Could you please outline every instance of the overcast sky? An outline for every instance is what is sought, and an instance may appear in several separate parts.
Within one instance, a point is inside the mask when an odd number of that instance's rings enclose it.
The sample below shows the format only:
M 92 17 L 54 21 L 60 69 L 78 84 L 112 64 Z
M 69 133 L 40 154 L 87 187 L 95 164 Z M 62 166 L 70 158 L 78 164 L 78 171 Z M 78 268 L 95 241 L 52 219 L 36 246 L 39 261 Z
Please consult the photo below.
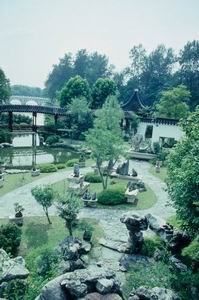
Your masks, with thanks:
M 178 50 L 189 40 L 199 39 L 199 0 L 0 0 L 0 66 L 4 71 L 12 84 L 22 84 L 43 87 L 48 74 L 51 70 L 53 64 L 57 63 L 59 58 L 63 56 L 66 52 L 76 53 L 78 49 L 85 48 L 89 51 L 96 51 L 108 55 L 110 63 L 114 64 L 118 70 L 128 65 L 129 61 L 129 50 L 135 45 L 142 43 L 149 52 L 159 44 L 163 43 Z

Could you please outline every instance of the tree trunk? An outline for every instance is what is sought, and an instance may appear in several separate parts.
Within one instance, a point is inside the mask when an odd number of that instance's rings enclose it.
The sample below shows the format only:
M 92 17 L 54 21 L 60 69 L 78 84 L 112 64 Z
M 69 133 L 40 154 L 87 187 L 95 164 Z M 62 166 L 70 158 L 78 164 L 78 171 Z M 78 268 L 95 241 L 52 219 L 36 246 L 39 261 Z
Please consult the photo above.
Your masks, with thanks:
M 103 191 L 104 190 L 106 189 L 106 185 L 104 179 L 103 172 L 101 170 L 100 166 L 96 161 L 96 165 L 99 172 L 100 176 L 102 180 Z
M 68 229 L 70 237 L 71 236 L 73 236 L 72 230 L 72 226 L 71 222 L 67 222 L 66 220 L 66 226 Z
M 49 224 L 51 225 L 52 223 L 49 216 L 47 208 L 46 211 L 44 208 L 44 211 L 45 213 Z

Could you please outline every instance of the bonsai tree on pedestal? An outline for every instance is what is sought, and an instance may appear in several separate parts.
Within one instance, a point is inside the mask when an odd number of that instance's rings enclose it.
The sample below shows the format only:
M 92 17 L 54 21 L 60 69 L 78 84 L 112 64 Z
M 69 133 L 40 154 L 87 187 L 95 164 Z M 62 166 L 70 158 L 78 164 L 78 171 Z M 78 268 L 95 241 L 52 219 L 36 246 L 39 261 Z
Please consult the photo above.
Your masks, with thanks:
M 48 185 L 44 185 L 46 186 L 34 187 L 31 191 L 31 192 L 35 199 L 42 207 L 47 218 L 49 224 L 53 224 L 52 223 L 50 219 L 48 210 L 52 205 L 55 197 L 55 193 L 53 189 Z
M 73 193 L 67 193 L 60 196 L 59 199 L 57 207 L 58 211 L 58 215 L 65 221 L 65 224 L 69 232 L 69 235 L 72 236 L 73 234 L 73 227 L 77 220 L 77 216 L 82 206 L 82 203 L 80 199 Z

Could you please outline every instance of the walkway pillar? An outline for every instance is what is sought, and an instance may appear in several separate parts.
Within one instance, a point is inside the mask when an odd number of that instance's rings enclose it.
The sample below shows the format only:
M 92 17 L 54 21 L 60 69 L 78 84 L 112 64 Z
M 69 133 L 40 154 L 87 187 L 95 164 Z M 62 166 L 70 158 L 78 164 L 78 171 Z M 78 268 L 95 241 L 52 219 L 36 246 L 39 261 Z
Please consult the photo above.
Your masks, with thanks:
M 10 131 L 13 131 L 13 113 L 11 112 L 8 113 L 9 119 L 9 125 L 8 126 Z
M 56 114 L 55 113 L 54 118 L 55 126 L 57 126 L 58 120 L 58 115 Z
M 33 127 L 32 125 L 33 132 L 37 132 L 37 113 L 35 112 L 33 112 Z

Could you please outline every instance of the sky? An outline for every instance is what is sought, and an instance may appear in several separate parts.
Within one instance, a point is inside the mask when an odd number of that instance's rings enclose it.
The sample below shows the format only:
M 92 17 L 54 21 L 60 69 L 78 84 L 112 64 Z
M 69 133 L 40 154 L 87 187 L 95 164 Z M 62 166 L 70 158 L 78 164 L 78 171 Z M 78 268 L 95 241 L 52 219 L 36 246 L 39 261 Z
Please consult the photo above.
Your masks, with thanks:
M 59 58 L 63 57 L 65 52 L 72 52 L 74 55 L 79 49 L 86 48 L 89 52 L 97 51 L 108 56 L 110 63 L 115 65 L 118 71 L 125 67 L 129 64 L 129 52 L 132 47 L 141 43 L 148 51 L 152 51 L 157 45 L 163 43 L 169 47 L 173 47 L 177 52 L 188 41 L 199 39 L 199 0 L 0 0 L 0 66 L 10 80 L 11 84 L 22 84 L 32 86 L 44 87 L 44 83 L 48 75 L 52 69 L 52 65 L 58 63 Z

